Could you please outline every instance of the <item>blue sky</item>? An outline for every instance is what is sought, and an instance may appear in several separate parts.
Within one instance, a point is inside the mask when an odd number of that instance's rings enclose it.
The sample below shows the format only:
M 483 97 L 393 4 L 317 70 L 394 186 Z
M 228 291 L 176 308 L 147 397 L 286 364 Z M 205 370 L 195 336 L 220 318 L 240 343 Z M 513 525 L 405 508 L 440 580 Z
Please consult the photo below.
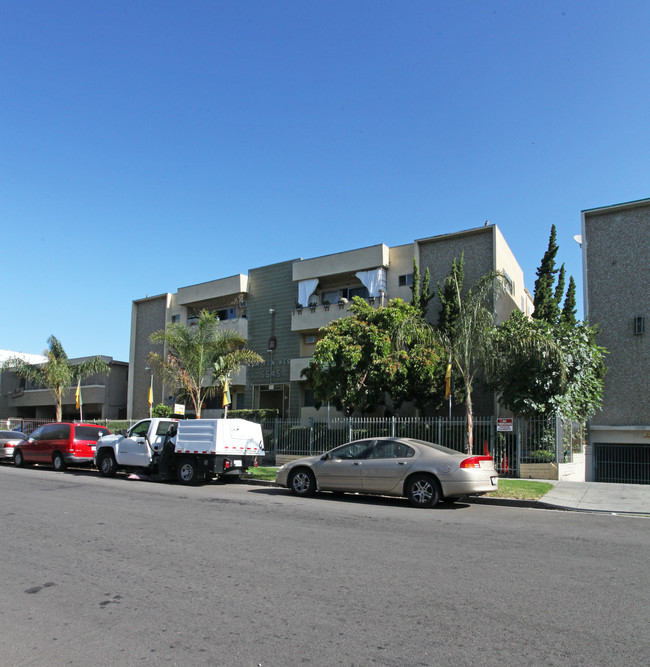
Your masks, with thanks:
M 650 50 L 647 39 L 650 5 L 647 1 L 414 1 L 148 0 L 72 1 L 0 0 L 0 207 L 4 312 L 0 349 L 40 353 L 53 333 L 71 356 L 104 354 L 128 361 L 132 300 L 296 257 L 306 258 L 379 243 L 398 246 L 420 238 L 481 226 L 487 219 L 499 226 L 524 271 L 530 292 L 553 223 L 558 229 L 559 259 L 576 279 L 582 309 L 581 254 L 572 236 L 580 233 L 580 210 L 650 197 Z

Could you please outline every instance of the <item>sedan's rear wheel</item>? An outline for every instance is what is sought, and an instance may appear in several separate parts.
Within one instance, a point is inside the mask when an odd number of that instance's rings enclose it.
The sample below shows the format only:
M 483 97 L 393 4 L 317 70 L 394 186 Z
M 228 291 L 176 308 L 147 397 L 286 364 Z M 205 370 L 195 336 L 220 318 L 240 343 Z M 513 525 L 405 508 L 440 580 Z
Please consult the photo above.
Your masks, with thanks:
M 305 497 L 314 495 L 316 491 L 316 481 L 312 472 L 307 469 L 299 469 L 291 474 L 289 481 L 289 488 L 292 493 L 296 495 Z
M 429 475 L 423 474 L 417 474 L 408 481 L 406 489 L 406 495 L 411 505 L 415 507 L 425 508 L 432 507 L 438 502 L 439 496 L 438 484 L 434 478 Z

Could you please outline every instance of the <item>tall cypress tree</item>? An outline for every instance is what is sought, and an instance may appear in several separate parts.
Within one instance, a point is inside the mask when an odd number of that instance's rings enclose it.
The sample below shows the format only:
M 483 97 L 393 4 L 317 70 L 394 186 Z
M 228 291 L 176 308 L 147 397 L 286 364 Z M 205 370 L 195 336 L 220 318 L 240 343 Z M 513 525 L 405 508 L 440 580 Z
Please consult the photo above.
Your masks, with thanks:
M 464 252 L 459 261 L 454 258 L 452 262 L 451 270 L 444 282 L 441 290 L 440 284 L 437 291 L 441 306 L 439 312 L 437 328 L 441 331 L 449 335 L 453 329 L 458 317 L 460 311 L 459 296 L 462 291 L 464 276 Z
M 420 276 L 419 267 L 416 259 L 414 257 L 413 264 L 413 278 L 411 286 L 411 290 L 412 294 L 411 303 L 414 307 L 419 308 L 420 300 Z
M 559 321 L 561 313 L 561 303 L 564 296 L 565 280 L 565 266 L 563 262 L 560 268 L 558 275 L 558 280 L 555 289 L 553 301 L 550 310 L 551 323 L 555 324 Z
M 568 289 L 567 290 L 563 308 L 560 317 L 560 323 L 575 327 L 577 323 L 576 314 L 576 286 L 572 275 L 570 276 Z
M 414 259 L 413 282 L 411 286 L 412 295 L 411 304 L 419 310 L 423 318 L 426 318 L 429 301 L 436 295 L 430 291 L 430 272 L 427 266 L 424 278 L 420 282 L 420 273 L 416 258 Z
M 535 309 L 532 318 L 546 321 L 551 324 L 556 324 L 558 317 L 557 306 L 553 289 L 555 281 L 555 275 L 558 271 L 555 267 L 555 258 L 559 248 L 556 242 L 556 226 L 552 224 L 548 247 L 542 259 L 540 266 L 537 270 L 537 279 L 535 283 L 534 302 Z

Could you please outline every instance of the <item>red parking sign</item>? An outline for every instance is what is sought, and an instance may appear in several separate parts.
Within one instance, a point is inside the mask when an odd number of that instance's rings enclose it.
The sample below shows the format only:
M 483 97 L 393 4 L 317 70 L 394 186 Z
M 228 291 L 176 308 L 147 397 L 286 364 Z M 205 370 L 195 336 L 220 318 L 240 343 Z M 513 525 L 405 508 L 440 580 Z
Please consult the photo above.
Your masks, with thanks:
M 504 431 L 513 432 L 513 418 L 497 418 L 497 431 Z

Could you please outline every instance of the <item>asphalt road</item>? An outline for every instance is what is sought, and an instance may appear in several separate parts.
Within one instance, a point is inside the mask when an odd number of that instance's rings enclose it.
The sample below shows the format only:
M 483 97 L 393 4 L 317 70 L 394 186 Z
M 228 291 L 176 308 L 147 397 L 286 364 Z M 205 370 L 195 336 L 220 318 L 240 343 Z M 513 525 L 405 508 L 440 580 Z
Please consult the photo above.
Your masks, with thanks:
M 650 601 L 650 519 L 466 504 L 431 510 L 412 509 L 404 500 L 323 495 L 312 499 L 296 499 L 282 489 L 234 484 L 193 487 L 98 477 L 90 472 L 65 472 L 0 465 L 1 530 L 0 663 L 8 665 L 139 665 L 145 663 L 180 665 L 572 665 L 646 665 L 650 651 L 648 628 Z

